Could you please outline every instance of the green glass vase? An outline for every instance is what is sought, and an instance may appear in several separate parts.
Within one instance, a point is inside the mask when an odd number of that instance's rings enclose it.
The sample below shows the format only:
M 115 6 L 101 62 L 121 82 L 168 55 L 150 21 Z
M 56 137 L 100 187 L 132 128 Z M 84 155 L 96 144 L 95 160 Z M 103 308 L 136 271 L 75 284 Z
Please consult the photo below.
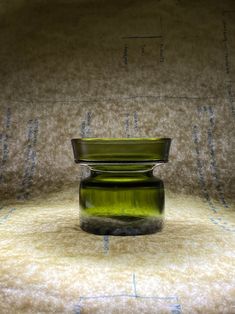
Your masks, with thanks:
M 79 190 L 80 220 L 80 226 L 83 230 L 94 234 L 105 235 L 141 235 L 154 233 L 162 229 L 164 220 L 164 208 L 165 198 L 163 181 L 153 175 L 153 170 L 158 164 L 167 163 L 171 141 L 171 138 L 79 138 L 77 139 L 72 139 L 72 144 L 75 162 L 89 167 L 90 173 L 88 177 L 81 179 Z

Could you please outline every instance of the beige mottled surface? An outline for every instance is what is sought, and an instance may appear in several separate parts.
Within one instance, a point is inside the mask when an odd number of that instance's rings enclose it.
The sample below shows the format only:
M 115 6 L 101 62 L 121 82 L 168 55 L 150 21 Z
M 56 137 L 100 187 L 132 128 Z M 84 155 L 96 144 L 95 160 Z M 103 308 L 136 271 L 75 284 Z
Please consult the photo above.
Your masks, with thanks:
M 235 313 L 235 288 L 234 253 L 235 245 L 234 166 L 235 22 L 235 1 L 197 1 L 171 0 L 164 1 L 50 0 L 8 1 L 0 0 L 0 194 L 0 313 L 182 313 Z M 73 160 L 70 138 L 83 136 L 94 137 L 173 137 L 169 163 L 156 168 L 156 174 L 164 180 L 166 188 L 166 222 L 164 230 L 159 234 L 137 237 L 105 237 L 92 235 L 82 232 L 79 227 L 78 188 L 81 172 Z
M 162 232 L 155 235 L 122 237 L 110 236 L 106 238 L 89 234 L 80 230 L 79 223 L 77 185 L 73 183 L 53 193 L 43 194 L 24 203 L 17 201 L 6 202 L 2 215 L 10 212 L 6 220 L 1 216 L 0 232 L 1 254 L 1 273 L 0 295 L 1 313 L 77 313 L 79 308 L 81 313 L 124 313 L 157 313 L 180 313 L 180 308 L 183 313 L 234 313 L 235 299 L 234 245 L 235 219 L 231 217 L 231 210 L 223 210 L 214 215 L 199 197 L 180 195 L 167 191 L 165 228 Z

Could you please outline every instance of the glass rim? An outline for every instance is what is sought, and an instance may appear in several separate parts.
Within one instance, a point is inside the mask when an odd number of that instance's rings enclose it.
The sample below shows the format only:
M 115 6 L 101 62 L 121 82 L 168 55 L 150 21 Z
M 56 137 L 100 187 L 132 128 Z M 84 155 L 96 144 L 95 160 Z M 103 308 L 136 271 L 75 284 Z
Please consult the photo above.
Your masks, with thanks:
M 93 142 L 91 143 L 99 142 L 103 144 L 106 142 L 122 142 L 122 144 L 126 142 L 158 142 L 162 141 L 166 142 L 168 141 L 172 141 L 172 138 L 166 137 L 151 137 L 146 138 L 142 137 L 132 137 L 124 138 L 126 137 L 120 138 L 114 138 L 102 137 L 104 138 L 98 137 L 94 138 L 90 137 L 83 137 L 79 138 L 75 138 L 71 139 L 72 142 L 76 141 L 77 142 Z
M 131 162 L 135 163 L 138 162 L 151 162 L 156 163 L 157 161 L 162 162 L 167 162 L 171 143 L 171 138 L 136 138 L 93 138 L 77 138 L 71 139 L 75 160 L 76 163 L 93 162 L 101 163 L 104 162 L 109 163 L 116 162 L 114 163 L 122 162 L 126 163 Z

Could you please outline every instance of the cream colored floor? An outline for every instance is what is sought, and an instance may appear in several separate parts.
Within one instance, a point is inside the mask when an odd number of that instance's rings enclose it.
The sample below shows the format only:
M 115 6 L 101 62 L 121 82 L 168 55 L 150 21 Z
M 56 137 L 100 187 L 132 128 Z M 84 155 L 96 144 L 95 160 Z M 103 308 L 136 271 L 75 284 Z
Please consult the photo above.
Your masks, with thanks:
M 234 240 L 235 226 L 234 207 L 224 210 L 220 209 L 216 215 L 201 198 L 185 195 L 177 195 L 169 191 L 166 192 L 166 221 L 164 231 L 153 235 L 130 237 L 97 236 L 83 232 L 79 227 L 79 219 L 77 185 L 67 185 L 61 190 L 26 201 L 6 201 L 0 212 L 0 303 L 1 313 L 165 313 L 235 313 L 235 282 L 234 259 L 235 244 Z

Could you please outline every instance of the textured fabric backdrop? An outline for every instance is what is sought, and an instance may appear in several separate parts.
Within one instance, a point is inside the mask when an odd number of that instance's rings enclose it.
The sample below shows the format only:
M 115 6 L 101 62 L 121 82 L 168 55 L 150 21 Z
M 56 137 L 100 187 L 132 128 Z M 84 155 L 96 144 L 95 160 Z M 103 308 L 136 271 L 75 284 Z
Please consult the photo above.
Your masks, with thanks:
M 235 3 L 231 0 L 220 1 L 148 0 L 144 1 L 70 0 L 50 0 L 6 1 L 0 0 L 0 194 L 0 313 L 197 313 L 235 313 L 235 276 L 234 263 L 235 240 L 234 167 L 235 71 Z M 78 187 L 82 172 L 74 162 L 70 139 L 76 137 L 172 137 L 169 163 L 156 168 L 155 174 L 164 180 L 166 191 L 166 223 L 163 232 L 154 235 L 131 237 L 95 236 L 81 231 L 79 227 Z

